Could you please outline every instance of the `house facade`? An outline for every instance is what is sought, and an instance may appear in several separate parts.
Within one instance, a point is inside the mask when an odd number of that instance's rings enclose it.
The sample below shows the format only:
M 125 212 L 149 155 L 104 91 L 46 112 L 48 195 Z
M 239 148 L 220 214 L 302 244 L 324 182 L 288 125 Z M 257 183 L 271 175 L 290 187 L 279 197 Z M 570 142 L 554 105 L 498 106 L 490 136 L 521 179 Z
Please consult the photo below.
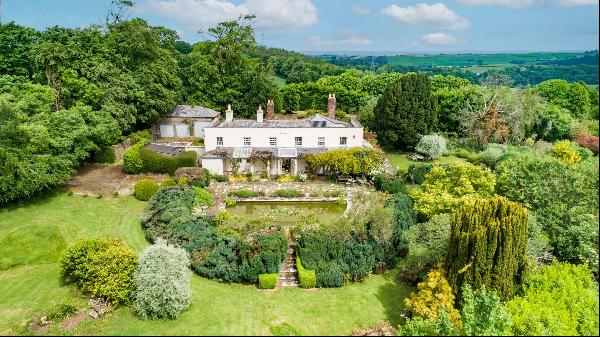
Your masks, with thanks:
M 177 138 L 181 139 L 204 138 L 204 129 L 209 126 L 215 123 L 219 120 L 219 112 L 205 107 L 184 105 L 177 105 L 172 114 L 163 118 L 160 122 L 155 125 L 153 131 L 155 135 L 160 138 Z
M 298 174 L 308 172 L 308 166 L 302 156 L 312 153 L 321 153 L 329 150 L 342 148 L 359 147 L 363 146 L 363 126 L 354 119 L 348 122 L 335 119 L 336 100 L 333 94 L 328 98 L 328 116 L 316 115 L 302 119 L 293 120 L 275 119 L 273 102 L 270 100 L 267 106 L 267 114 L 266 119 L 261 108 L 257 111 L 256 119 L 234 119 L 234 113 L 229 105 L 224 119 L 216 122 L 204 129 L 205 152 L 201 159 L 201 165 L 214 174 L 254 172 L 267 172 L 271 175 L 282 174 Z

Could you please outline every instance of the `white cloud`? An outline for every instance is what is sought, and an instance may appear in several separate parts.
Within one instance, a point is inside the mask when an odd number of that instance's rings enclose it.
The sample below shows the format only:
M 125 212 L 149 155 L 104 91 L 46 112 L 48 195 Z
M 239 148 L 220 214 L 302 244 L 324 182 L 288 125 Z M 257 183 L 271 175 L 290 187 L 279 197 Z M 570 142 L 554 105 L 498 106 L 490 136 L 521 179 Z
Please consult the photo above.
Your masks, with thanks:
M 422 41 L 427 44 L 430 45 L 449 45 L 456 44 L 464 42 L 464 40 L 444 33 L 431 33 L 422 36 Z
M 413 6 L 403 7 L 393 4 L 383 9 L 382 13 L 391 17 L 396 21 L 400 23 L 418 26 L 432 26 L 451 29 L 464 29 L 468 27 L 469 23 L 467 19 L 461 17 L 447 7 L 442 3 L 436 3 L 431 5 L 424 3 L 420 3 Z
M 310 43 L 314 46 L 350 46 L 348 45 L 359 46 L 369 45 L 373 42 L 369 39 L 358 35 L 357 33 L 350 32 L 345 33 L 343 38 L 337 39 L 324 39 L 318 36 L 314 36 L 309 39 Z
M 352 8 L 353 13 L 361 15 L 368 15 L 372 14 L 372 10 L 370 8 L 358 6 L 359 5 L 353 5 Z
M 235 19 L 241 15 L 256 15 L 255 27 L 259 29 L 272 30 L 284 30 L 301 28 L 309 26 L 318 21 L 318 13 L 316 8 L 310 0 L 248 0 L 239 4 L 224 0 L 148 0 L 137 7 L 138 12 L 148 11 L 165 18 L 177 20 L 182 22 L 192 29 L 208 28 L 224 21 Z
M 560 5 L 564 6 L 568 6 L 587 5 L 598 5 L 600 1 L 596 0 L 555 0 L 554 2 Z
M 501 6 L 516 9 L 520 9 L 529 7 L 537 4 L 540 0 L 458 0 L 458 2 L 466 5 L 483 6 L 489 5 L 490 6 Z

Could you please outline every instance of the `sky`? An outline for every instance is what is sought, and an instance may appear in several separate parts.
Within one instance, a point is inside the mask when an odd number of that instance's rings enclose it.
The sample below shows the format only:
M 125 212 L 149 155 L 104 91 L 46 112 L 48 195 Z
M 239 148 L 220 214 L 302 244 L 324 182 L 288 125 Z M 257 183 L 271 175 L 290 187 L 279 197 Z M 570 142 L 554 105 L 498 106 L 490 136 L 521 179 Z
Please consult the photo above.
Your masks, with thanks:
M 417 53 L 504 52 L 551 51 L 577 51 L 598 49 L 599 33 L 598 0 L 442 0 L 436 1 L 378 0 L 138 0 L 131 16 L 145 18 L 151 25 L 160 25 L 176 30 L 182 39 L 189 42 L 196 42 L 207 37 L 197 32 L 223 21 L 247 14 L 257 15 L 254 25 L 257 40 L 260 44 L 303 52 L 390 53 L 406 54 Z M 42 30 L 51 26 L 83 27 L 104 22 L 111 0 L 0 0 L 2 4 L 2 22 L 12 21 Z

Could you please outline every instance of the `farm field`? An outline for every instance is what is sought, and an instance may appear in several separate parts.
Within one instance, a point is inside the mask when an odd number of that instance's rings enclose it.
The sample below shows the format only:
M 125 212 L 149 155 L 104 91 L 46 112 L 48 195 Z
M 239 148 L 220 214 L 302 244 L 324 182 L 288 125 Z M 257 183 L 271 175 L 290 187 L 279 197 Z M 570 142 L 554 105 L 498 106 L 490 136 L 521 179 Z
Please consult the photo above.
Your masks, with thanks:
M 133 315 L 129 307 L 123 307 L 97 320 L 86 319 L 71 330 L 66 331 L 53 324 L 47 334 L 88 334 L 123 335 L 151 334 L 166 335 L 175 334 L 212 335 L 241 334 L 245 335 L 294 334 L 314 334 L 319 335 L 350 334 L 353 329 L 367 327 L 388 320 L 394 325 L 399 325 L 404 299 L 414 288 L 395 283 L 397 271 L 390 271 L 382 275 L 371 276 L 361 283 L 354 283 L 340 288 L 330 289 L 303 290 L 299 288 L 282 288 L 265 291 L 258 290 L 255 285 L 225 284 L 203 278 L 194 274 L 192 278 L 192 305 L 176 320 L 143 321 Z M 35 200 L 0 210 L 0 234 L 3 238 L 12 233 L 18 236 L 20 229 L 34 230 L 44 224 L 52 224 L 56 235 L 68 244 L 80 238 L 100 236 L 118 236 L 139 253 L 147 244 L 138 219 L 146 203 L 131 197 L 112 197 L 98 198 L 69 195 L 63 192 L 54 192 Z M 30 249 L 40 259 L 24 261 L 18 266 L 0 272 L 0 334 L 23 334 L 28 320 L 44 314 L 51 308 L 66 301 L 84 304 L 85 300 L 72 287 L 61 282 L 57 268 L 58 255 L 46 256 L 39 247 L 47 248 L 39 238 L 29 241 Z M 0 251 L 1 261 L 12 259 L 16 248 L 9 242 L 3 242 Z
M 440 66 L 444 67 L 449 66 L 459 67 L 484 66 L 504 67 L 522 64 L 538 64 L 539 62 L 572 58 L 576 56 L 580 53 L 526 53 L 522 54 L 516 53 L 513 54 L 509 53 L 500 53 L 496 54 L 450 54 L 428 55 L 404 55 L 388 56 L 389 65 L 418 66 Z

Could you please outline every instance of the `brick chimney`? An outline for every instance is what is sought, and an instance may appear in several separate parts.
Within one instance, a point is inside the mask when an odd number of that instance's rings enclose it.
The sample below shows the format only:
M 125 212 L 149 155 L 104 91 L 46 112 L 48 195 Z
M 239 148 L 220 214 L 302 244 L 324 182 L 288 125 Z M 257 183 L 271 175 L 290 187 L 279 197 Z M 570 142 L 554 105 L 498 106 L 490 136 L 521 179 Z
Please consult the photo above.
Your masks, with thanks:
M 257 122 L 259 123 L 263 123 L 263 116 L 264 114 L 261 106 L 260 105 L 257 111 Z
M 231 105 L 232 104 L 228 104 L 226 112 L 226 116 L 225 121 L 232 121 L 233 119 L 233 111 Z
M 336 99 L 335 94 L 329 94 L 328 101 L 327 109 L 328 113 L 328 117 L 332 119 L 335 119 L 336 111 Z
M 274 101 L 271 99 L 269 99 L 267 105 L 267 114 L 266 118 L 269 119 L 274 119 L 276 118 L 274 108 Z

